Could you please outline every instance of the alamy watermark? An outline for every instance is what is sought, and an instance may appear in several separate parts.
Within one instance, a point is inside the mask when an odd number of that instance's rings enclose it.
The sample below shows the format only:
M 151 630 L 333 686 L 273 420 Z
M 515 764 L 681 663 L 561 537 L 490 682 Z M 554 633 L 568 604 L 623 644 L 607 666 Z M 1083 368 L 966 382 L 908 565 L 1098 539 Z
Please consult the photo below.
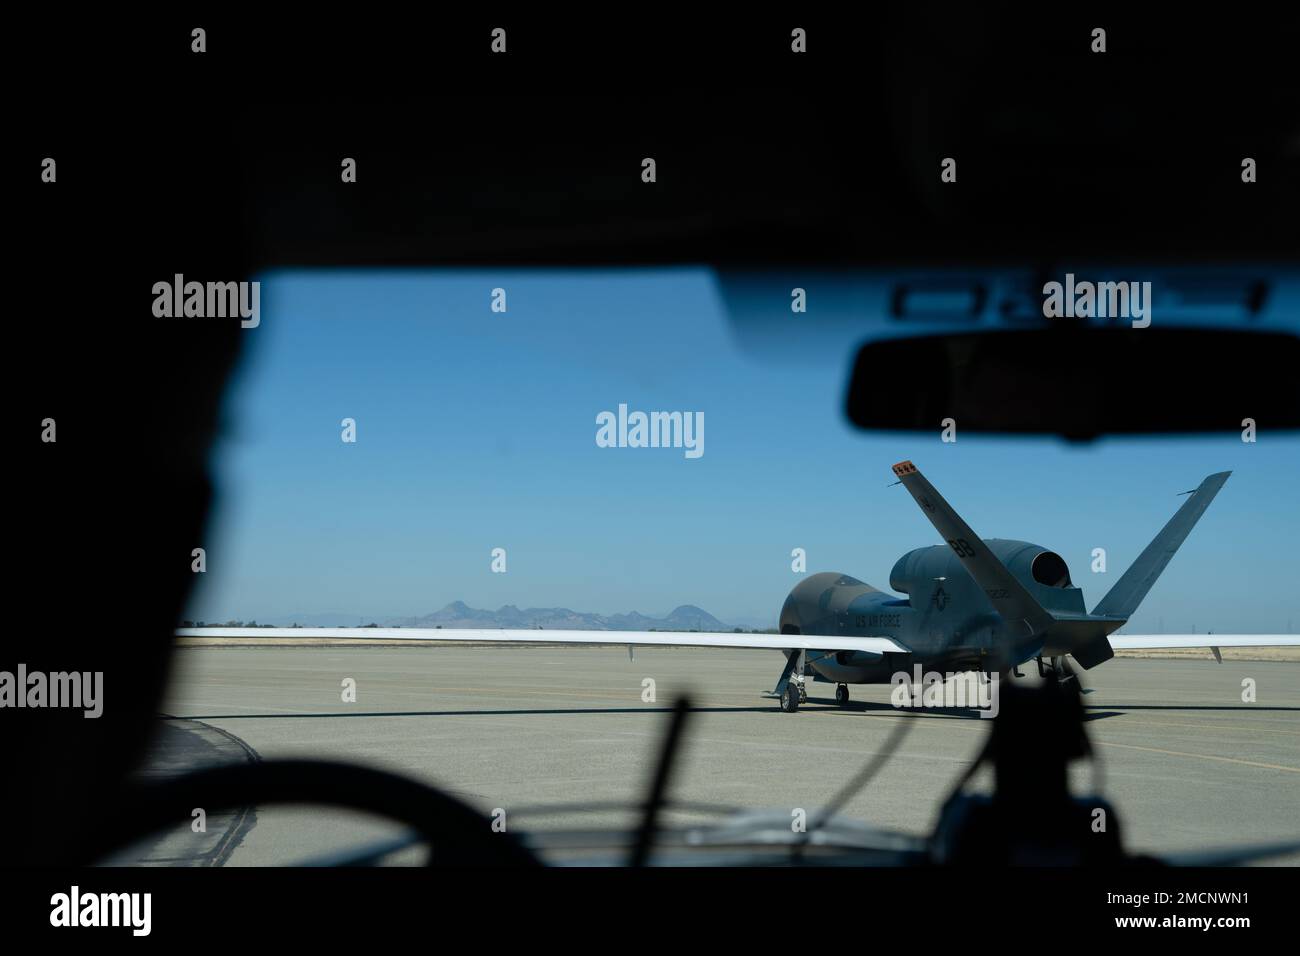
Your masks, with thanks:
M 148 936 L 151 931 L 151 892 L 113 893 L 82 893 L 78 885 L 73 885 L 68 893 L 56 893 L 51 898 L 50 924 L 55 927 L 130 927 L 134 936 Z
M 923 672 L 921 664 L 915 664 L 912 673 L 901 671 L 892 674 L 890 701 L 895 708 L 978 708 L 980 718 L 986 719 L 996 717 L 999 710 L 999 677 L 998 673 L 984 674 L 974 671 L 940 673 L 935 671 Z
M 171 281 L 156 281 L 152 289 L 154 295 L 153 314 L 159 318 L 214 318 L 239 317 L 243 328 L 256 328 L 260 323 L 260 285 L 259 281 L 213 282 L 184 281 L 183 274 L 177 273 Z
M 602 411 L 596 415 L 597 430 L 595 438 L 597 446 L 603 448 L 684 448 L 686 459 L 699 459 L 704 453 L 704 412 L 658 411 L 651 412 L 633 411 L 629 413 L 627 404 L 619 404 L 617 415 L 610 411 Z
M 1151 282 L 1104 281 L 1095 283 L 1085 280 L 1077 282 L 1073 273 L 1067 273 L 1065 283 L 1050 281 L 1044 284 L 1042 291 L 1044 296 L 1043 315 L 1048 318 L 1129 318 L 1133 328 L 1147 328 L 1151 323 Z
M 85 718 L 99 718 L 103 710 L 103 672 L 56 672 L 28 671 L 25 664 L 19 663 L 16 672 L 0 671 L 0 708 L 66 708 L 83 709 Z

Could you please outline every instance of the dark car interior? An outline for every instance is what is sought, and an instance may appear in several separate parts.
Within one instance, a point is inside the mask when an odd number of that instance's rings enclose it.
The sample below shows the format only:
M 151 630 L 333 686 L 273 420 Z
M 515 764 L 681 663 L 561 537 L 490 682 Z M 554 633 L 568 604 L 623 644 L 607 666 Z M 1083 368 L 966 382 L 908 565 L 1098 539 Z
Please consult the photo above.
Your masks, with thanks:
M 758 350 L 783 348 L 763 291 L 815 272 L 810 291 L 848 304 L 825 328 L 800 331 L 841 351 L 845 417 L 862 430 L 931 430 L 947 408 L 962 407 L 966 429 L 1088 442 L 1103 436 L 1235 431 L 1251 416 L 1277 429 L 1300 429 L 1300 262 L 1300 87 L 1294 73 L 1294 33 L 1183 18 L 1113 28 L 1104 58 L 1085 39 L 1096 15 L 1026 13 L 997 5 L 933 16 L 928 11 L 873 13 L 862 31 L 841 30 L 827 13 L 807 24 L 816 58 L 787 57 L 788 33 L 755 20 L 638 23 L 637 37 L 600 19 L 573 24 L 533 15 L 511 29 L 507 64 L 462 39 L 488 29 L 481 19 L 440 14 L 374 25 L 207 20 L 210 54 L 189 54 L 189 18 L 172 14 L 121 34 L 32 27 L 22 43 L 57 75 L 46 95 L 20 95 L 13 108 L 23 147 L 10 155 L 21 194 L 11 383 L 24 436 L 10 497 L 22 530 L 11 555 L 15 608 L 4 657 L 49 670 L 104 670 L 116 704 L 101 718 L 20 710 L 4 716 L 4 820 L 16 821 L 1 851 L 8 866 L 90 866 L 162 826 L 186 821 L 199 791 L 208 807 L 299 801 L 367 810 L 399 820 L 432 848 L 432 865 L 538 866 L 538 856 L 514 839 L 487 838 L 480 813 L 453 795 L 382 770 L 318 761 L 267 760 L 155 784 L 136 776 L 171 669 L 172 636 L 193 582 L 181 561 L 211 516 L 211 450 L 243 343 L 238 325 L 150 321 L 146 289 L 156 276 L 253 276 L 270 269 L 505 265 L 543 268 L 705 264 L 715 269 L 736 334 Z M 861 851 L 874 863 L 939 865 L 1046 853 L 1050 863 L 1098 862 L 1067 842 L 1021 845 L 1009 823 L 1024 806 L 1049 807 L 1038 832 L 1078 811 L 1063 788 L 1066 763 L 1089 752 L 1075 685 L 1051 678 L 1036 697 L 1009 700 L 985 751 L 998 779 L 994 798 L 952 796 L 932 842 Z M 1150 331 L 1099 318 L 1045 321 L 1037 289 L 1075 263 L 1114 278 L 1155 275 L 1154 300 L 1170 304 L 1179 321 Z M 638 827 L 617 839 L 623 863 L 643 865 L 657 843 L 677 746 L 690 731 L 689 702 L 680 701 L 646 787 Z M 30 170 L 43 155 L 59 157 L 57 190 L 39 184 Z M 339 189 L 337 156 L 358 157 L 358 188 Z M 57 420 L 57 446 L 27 441 L 31 422 Z M 653 154 L 659 173 L 652 191 L 628 171 Z M 940 183 L 942 158 L 957 157 L 957 189 Z M 329 862 L 362 865 L 379 854 L 373 846 Z M 880 768 L 872 763 L 846 785 L 856 793 Z M 1243 157 L 1256 161 L 1258 181 L 1242 182 Z M 1125 859 L 1117 827 L 1106 859 Z

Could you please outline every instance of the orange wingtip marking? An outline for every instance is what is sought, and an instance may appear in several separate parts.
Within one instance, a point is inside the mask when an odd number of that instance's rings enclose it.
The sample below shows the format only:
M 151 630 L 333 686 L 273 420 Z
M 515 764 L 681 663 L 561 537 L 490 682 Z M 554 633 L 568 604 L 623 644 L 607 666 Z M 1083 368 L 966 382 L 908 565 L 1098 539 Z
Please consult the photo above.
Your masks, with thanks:
M 914 473 L 918 470 L 909 459 L 891 466 L 893 471 L 897 476 L 902 476 Z

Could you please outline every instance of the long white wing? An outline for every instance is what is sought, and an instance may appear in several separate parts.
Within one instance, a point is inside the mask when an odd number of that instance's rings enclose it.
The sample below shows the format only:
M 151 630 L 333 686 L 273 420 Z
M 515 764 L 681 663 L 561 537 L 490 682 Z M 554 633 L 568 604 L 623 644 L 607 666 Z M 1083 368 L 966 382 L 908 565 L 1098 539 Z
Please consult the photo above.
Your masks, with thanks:
M 1115 650 L 1234 647 L 1300 646 L 1300 635 L 1277 635 L 1255 634 L 1235 635 L 1206 633 L 1186 635 L 1109 635 L 1109 642 Z
M 496 629 L 365 628 L 324 628 L 203 627 L 177 629 L 177 637 L 236 638 L 333 638 L 359 640 L 431 640 L 476 643 L 648 645 L 777 649 L 786 650 L 856 650 L 874 653 L 907 653 L 908 649 L 888 637 L 840 637 L 710 632 Z

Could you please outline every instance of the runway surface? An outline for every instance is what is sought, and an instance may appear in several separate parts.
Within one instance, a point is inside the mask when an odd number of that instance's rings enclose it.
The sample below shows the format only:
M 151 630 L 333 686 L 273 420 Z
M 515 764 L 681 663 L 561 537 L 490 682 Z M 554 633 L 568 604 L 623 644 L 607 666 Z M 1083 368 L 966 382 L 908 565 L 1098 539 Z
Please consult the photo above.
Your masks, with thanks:
M 951 711 L 901 714 L 889 706 L 887 686 L 854 686 L 849 709 L 833 704 L 833 685 L 808 682 L 809 703 L 795 715 L 782 713 L 759 693 L 772 688 L 783 661 L 776 652 L 641 648 L 630 662 L 625 647 L 371 646 L 367 647 L 208 647 L 179 649 L 166 714 L 231 734 L 262 758 L 302 756 L 364 762 L 438 785 L 488 813 L 502 807 L 511 828 L 624 824 L 630 818 L 613 810 L 515 819 L 513 812 L 538 804 L 637 800 L 645 791 L 674 697 L 688 692 L 697 706 L 672 791 L 680 799 L 751 808 L 817 808 L 875 753 L 899 720 L 917 722 L 882 774 L 844 808 L 847 814 L 887 828 L 920 834 L 930 830 L 940 804 L 976 756 L 989 729 L 989 721 Z M 1160 853 L 1300 836 L 1300 662 L 1115 659 L 1086 674 L 1088 729 L 1103 762 L 1104 792 L 1121 814 L 1129 848 Z M 375 818 L 317 807 L 269 807 L 244 822 L 219 861 L 227 865 L 284 865 L 401 832 L 401 828 Z M 1092 774 L 1084 765 L 1073 776 L 1076 793 L 1087 789 Z M 356 680 L 356 703 L 342 702 L 342 681 Z M 1255 681 L 1256 702 L 1242 702 L 1242 681 Z M 643 702 L 643 679 L 654 680 L 655 702 Z M 209 760 L 213 751 L 199 749 L 195 760 Z

